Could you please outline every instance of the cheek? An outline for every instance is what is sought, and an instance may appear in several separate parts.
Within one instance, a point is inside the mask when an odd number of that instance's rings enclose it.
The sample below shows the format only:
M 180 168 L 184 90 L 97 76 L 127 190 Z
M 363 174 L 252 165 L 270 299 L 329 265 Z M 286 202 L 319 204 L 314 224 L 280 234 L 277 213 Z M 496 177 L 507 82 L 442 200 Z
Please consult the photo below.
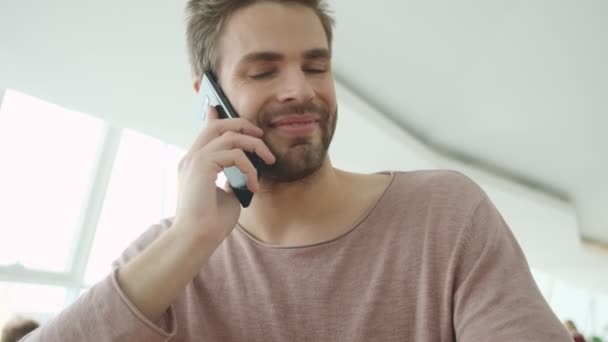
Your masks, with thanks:
M 264 99 L 265 97 L 259 91 L 253 90 L 247 91 L 241 91 L 236 98 L 237 100 L 231 103 L 240 116 L 249 120 L 257 124 L 258 116 L 259 112 L 263 109 Z
M 242 75 L 235 75 L 224 80 L 223 86 L 222 87 L 232 106 L 240 117 L 244 118 L 256 124 L 258 119 L 258 114 L 263 107 L 264 99 L 267 98 L 268 89 L 249 83 Z
M 318 96 L 325 102 L 331 115 L 335 112 L 337 104 L 336 101 L 336 97 L 333 79 L 328 80 L 318 85 L 317 92 Z

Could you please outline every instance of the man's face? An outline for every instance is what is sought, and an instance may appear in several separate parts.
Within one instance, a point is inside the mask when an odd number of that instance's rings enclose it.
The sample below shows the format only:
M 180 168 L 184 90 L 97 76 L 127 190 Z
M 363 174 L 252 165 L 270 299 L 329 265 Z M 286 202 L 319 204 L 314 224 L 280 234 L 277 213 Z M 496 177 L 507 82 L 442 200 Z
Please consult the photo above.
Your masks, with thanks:
M 228 19 L 218 43 L 218 78 L 222 88 L 238 113 L 258 125 L 265 133 L 263 139 L 278 161 L 262 171 L 262 182 L 288 182 L 301 179 L 315 172 L 323 164 L 336 125 L 337 107 L 327 39 L 320 20 L 312 10 L 301 5 L 260 2 L 238 10 Z

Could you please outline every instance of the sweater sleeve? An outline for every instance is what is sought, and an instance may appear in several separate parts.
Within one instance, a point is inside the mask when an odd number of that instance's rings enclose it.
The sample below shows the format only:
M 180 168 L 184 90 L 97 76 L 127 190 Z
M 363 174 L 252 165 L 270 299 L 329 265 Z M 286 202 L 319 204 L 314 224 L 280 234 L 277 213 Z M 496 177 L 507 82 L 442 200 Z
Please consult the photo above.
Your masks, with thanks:
M 119 286 L 116 277 L 117 270 L 153 242 L 169 225 L 169 221 L 165 219 L 162 223 L 152 226 L 126 249 L 118 260 L 113 263 L 113 270 L 108 276 L 88 290 L 73 303 L 48 322 L 25 337 L 22 341 L 31 342 L 43 341 L 47 342 L 62 341 L 68 342 L 75 341 L 167 341 L 176 334 L 176 321 L 173 307 L 169 307 L 158 322 L 151 322 L 139 311 L 125 295 Z
M 523 253 L 511 231 L 490 200 L 485 195 L 473 214 L 469 225 L 464 232 L 456 253 L 458 267 L 454 281 L 454 327 L 457 341 L 479 341 L 490 340 L 498 342 L 505 341 L 572 341 L 569 336 L 542 296 L 533 278 Z

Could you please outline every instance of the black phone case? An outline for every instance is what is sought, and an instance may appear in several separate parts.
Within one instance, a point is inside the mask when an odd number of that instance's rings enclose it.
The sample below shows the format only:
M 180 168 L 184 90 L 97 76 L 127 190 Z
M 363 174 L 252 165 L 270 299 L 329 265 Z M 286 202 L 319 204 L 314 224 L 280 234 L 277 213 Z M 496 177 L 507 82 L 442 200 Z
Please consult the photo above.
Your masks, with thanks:
M 215 76 L 212 72 L 206 71 L 204 77 L 207 77 L 216 95 L 219 99 L 220 105 L 214 106 L 218 112 L 220 118 L 223 119 L 239 117 L 237 113 L 232 106 L 228 99 L 223 92 Z M 253 195 L 253 194 L 246 186 L 242 187 L 234 187 L 230 185 L 231 188 L 240 202 L 242 207 L 246 208 L 250 205 Z M 245 152 L 246 155 L 256 169 L 259 180 L 261 173 L 261 168 L 264 164 L 263 160 L 255 153 Z M 230 175 L 224 171 L 224 173 L 230 182 Z

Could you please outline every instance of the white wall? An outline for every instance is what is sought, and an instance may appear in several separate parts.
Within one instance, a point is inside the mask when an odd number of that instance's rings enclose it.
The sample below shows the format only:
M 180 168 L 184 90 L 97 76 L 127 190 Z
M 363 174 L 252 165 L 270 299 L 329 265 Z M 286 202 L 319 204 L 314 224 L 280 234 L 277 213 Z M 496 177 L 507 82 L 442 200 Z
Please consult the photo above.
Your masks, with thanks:
M 571 204 L 487 173 L 463 163 L 438 154 L 422 145 L 411 136 L 393 124 L 382 114 L 367 104 L 338 82 L 337 87 L 339 102 L 339 116 L 336 134 L 330 150 L 330 155 L 334 164 L 338 167 L 359 172 L 372 172 L 384 170 L 408 170 L 438 168 L 458 170 L 472 178 L 486 191 L 509 225 L 522 247 L 531 266 L 568 284 L 601 292 L 608 293 L 608 272 L 597 272 L 602 269 L 606 270 L 608 263 L 608 255 L 600 250 L 589 248 L 581 243 L 578 233 L 579 224 L 574 209 Z

